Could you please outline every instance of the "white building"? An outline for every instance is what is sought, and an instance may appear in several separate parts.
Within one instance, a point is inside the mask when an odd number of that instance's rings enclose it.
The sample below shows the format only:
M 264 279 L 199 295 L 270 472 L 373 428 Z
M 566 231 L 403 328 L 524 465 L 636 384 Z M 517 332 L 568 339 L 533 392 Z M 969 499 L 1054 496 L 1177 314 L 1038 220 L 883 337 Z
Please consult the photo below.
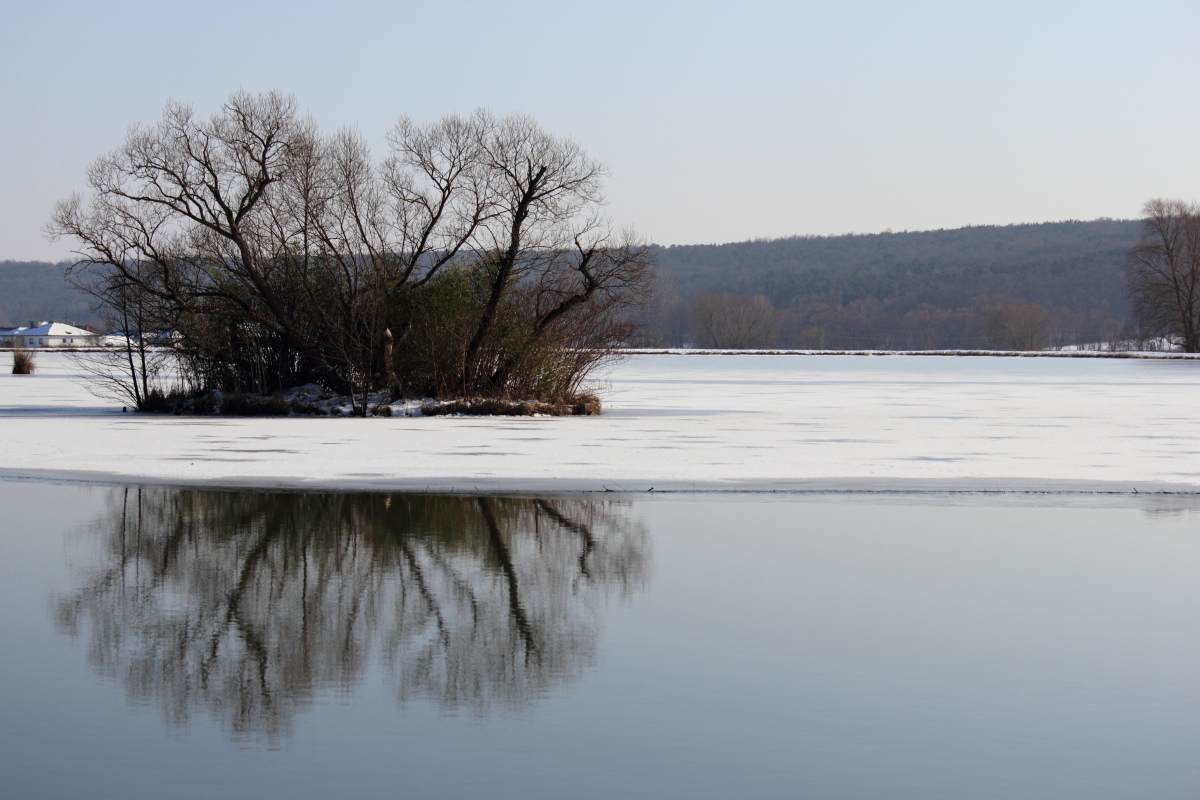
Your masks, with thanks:
M 38 325 L 15 329 L 5 332 L 0 332 L 0 338 L 4 343 L 15 347 L 34 348 L 95 346 L 96 342 L 96 335 L 86 330 L 62 323 L 54 322 L 43 322 Z
M 25 327 L 15 327 L 17 328 L 5 329 L 0 329 L 0 346 L 14 346 L 15 342 L 15 337 L 26 329 Z
M 116 347 L 125 348 L 131 345 L 136 345 L 139 337 L 135 334 L 128 334 L 122 331 L 116 331 L 111 333 L 100 336 L 98 340 L 101 345 L 105 347 Z

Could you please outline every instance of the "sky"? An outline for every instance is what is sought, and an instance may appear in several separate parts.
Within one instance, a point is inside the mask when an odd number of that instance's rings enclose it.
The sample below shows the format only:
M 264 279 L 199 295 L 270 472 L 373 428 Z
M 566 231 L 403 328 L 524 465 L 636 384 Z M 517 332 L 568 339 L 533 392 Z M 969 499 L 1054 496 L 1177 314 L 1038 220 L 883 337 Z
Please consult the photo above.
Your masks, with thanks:
M 207 116 L 236 90 L 292 92 L 325 130 L 356 127 L 383 156 L 386 132 L 402 114 L 423 122 L 478 108 L 530 114 L 552 133 L 573 138 L 607 167 L 608 215 L 659 244 L 717 243 L 767 237 L 929 229 L 1105 217 L 1134 218 L 1149 197 L 1200 199 L 1199 3 L 1169 0 L 1130 2 L 737 2 L 351 2 L 65 2 L 0 0 L 0 259 L 66 259 L 72 245 L 48 241 L 42 231 L 56 201 L 85 190 L 85 169 L 93 159 L 121 143 L 130 125 L 157 121 L 167 100 L 185 101 Z

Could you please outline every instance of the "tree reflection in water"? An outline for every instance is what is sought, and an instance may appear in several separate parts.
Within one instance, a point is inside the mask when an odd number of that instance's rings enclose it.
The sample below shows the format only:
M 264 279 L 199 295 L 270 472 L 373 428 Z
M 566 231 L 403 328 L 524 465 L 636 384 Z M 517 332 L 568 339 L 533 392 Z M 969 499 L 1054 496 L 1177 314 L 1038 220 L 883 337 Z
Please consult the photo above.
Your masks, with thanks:
M 392 678 L 398 700 L 429 699 L 448 710 L 467 709 L 482 714 L 496 707 L 520 707 L 592 664 L 605 603 L 611 595 L 627 597 L 642 586 L 647 573 L 647 535 L 623 503 L 589 498 L 549 499 L 363 494 L 296 494 L 136 488 L 115 492 L 111 506 L 94 525 L 102 543 L 103 563 L 85 570 L 79 587 L 57 602 L 62 630 L 87 635 L 90 661 L 99 672 L 122 681 L 131 697 L 160 704 L 170 722 L 183 725 L 197 709 L 206 710 L 239 735 L 284 736 L 294 717 L 321 689 L 353 687 L 377 660 Z

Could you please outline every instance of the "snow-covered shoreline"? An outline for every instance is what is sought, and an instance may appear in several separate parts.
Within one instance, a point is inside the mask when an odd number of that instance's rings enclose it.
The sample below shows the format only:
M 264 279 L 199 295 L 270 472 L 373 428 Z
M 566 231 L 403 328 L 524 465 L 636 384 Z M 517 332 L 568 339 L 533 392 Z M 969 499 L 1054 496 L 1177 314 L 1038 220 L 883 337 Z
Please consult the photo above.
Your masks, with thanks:
M 726 356 L 730 355 L 777 356 L 902 356 L 1033 358 L 1087 358 L 1177 360 L 1200 360 L 1200 354 L 1175 351 L 1115 351 L 1076 349 L 1044 350 L 969 350 L 965 349 L 929 350 L 822 349 L 816 350 L 770 349 L 655 348 L 630 348 L 620 352 L 629 355 L 657 355 Z
M 1182 360 L 1200 360 L 1200 354 L 1168 350 L 1149 351 L 1129 350 L 1096 350 L 1090 349 L 1010 350 L 964 349 L 929 350 L 828 349 L 760 349 L 668 347 L 664 348 L 626 348 L 615 351 L 624 356 L 663 355 L 683 355 L 698 356 L 721 355 L 758 356 L 769 355 L 798 356 L 909 356 L 1030 358 L 1092 358 Z M 35 355 L 42 353 L 93 353 L 112 352 L 110 347 L 56 347 L 33 351 Z M 0 344 L 0 353 L 11 353 L 14 347 Z
M 44 353 L 35 376 L 0 375 L 0 477 L 280 489 L 530 493 L 569 492 L 1121 492 L 1200 492 L 1200 420 L 1194 401 L 1200 395 L 1200 367 L 1185 359 L 1032 359 L 754 355 L 634 356 L 608 370 L 599 388 L 607 412 L 599 417 L 200 418 L 127 414 L 86 392 L 66 355 Z

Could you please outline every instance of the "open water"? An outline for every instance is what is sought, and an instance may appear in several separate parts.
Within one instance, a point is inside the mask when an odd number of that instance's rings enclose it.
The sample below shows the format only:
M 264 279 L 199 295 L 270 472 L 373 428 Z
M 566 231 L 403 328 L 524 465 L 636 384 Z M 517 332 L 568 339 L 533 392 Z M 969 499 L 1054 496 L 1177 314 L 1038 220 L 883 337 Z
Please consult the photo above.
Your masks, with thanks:
M 1187 497 L 1028 495 L 729 495 L 498 497 L 238 492 L 0 480 L 0 796 L 16 798 L 368 797 L 491 798 L 1195 798 L 1200 792 L 1200 508 Z

